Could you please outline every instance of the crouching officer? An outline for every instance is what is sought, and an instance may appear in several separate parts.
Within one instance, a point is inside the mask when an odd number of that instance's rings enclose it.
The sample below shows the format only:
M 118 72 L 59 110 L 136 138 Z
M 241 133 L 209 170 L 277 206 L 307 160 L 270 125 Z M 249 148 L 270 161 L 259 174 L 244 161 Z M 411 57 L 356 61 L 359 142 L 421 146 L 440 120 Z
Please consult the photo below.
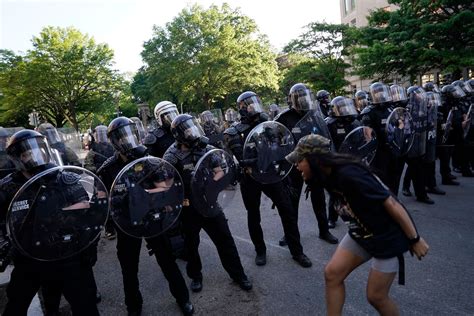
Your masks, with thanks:
M 114 180 L 124 167 L 134 160 L 146 156 L 147 148 L 139 144 L 137 129 L 135 123 L 131 120 L 125 117 L 118 117 L 109 124 L 107 133 L 110 140 L 116 151 L 114 155 L 106 161 L 98 171 L 98 175 L 103 181 L 107 188 L 111 188 Z M 129 315 L 141 315 L 143 300 L 139 289 L 138 268 L 142 239 L 141 237 L 134 236 L 122 230 L 122 227 L 118 227 L 117 232 L 117 256 L 121 265 L 126 306 Z M 162 235 L 151 238 L 146 238 L 147 247 L 151 250 L 150 253 L 155 255 L 157 261 L 163 273 L 169 284 L 170 291 L 184 314 L 189 315 L 193 314 L 194 310 L 193 306 L 189 300 L 189 294 L 183 277 L 176 263 L 170 247 L 168 239 Z M 112 212 L 124 205 L 112 206 Z M 121 204 L 120 200 L 117 204 Z M 113 198 L 113 191 L 111 190 Z M 115 221 L 116 219 L 112 214 Z
M 202 291 L 202 265 L 198 249 L 200 241 L 199 232 L 204 229 L 211 239 L 216 247 L 223 266 L 231 278 L 244 290 L 250 290 L 253 286 L 244 272 L 236 246 L 228 225 L 227 220 L 220 206 L 216 203 L 214 212 L 209 209 L 211 205 L 204 205 L 205 209 L 195 206 L 195 200 L 191 196 L 191 180 L 196 163 L 208 152 L 215 148 L 207 144 L 208 139 L 204 136 L 204 132 L 195 118 L 187 114 L 182 114 L 175 118 L 171 126 L 171 132 L 177 141 L 165 152 L 164 159 L 177 168 L 183 179 L 185 190 L 185 200 L 183 210 L 183 225 L 185 236 L 185 248 L 187 252 L 187 274 L 192 280 L 190 289 L 194 292 Z M 221 167 L 217 165 L 213 169 Z
M 18 170 L 0 181 L 0 205 L 1 219 L 5 219 L 7 208 L 11 204 L 7 219 L 10 233 L 14 246 L 11 250 L 14 267 L 7 290 L 8 302 L 2 315 L 26 315 L 29 305 L 41 286 L 51 286 L 60 288 L 71 307 L 73 315 L 99 315 L 96 305 L 95 289 L 90 288 L 92 269 L 90 264 L 84 264 L 84 256 L 88 256 L 88 250 L 98 237 L 107 217 L 107 199 L 104 185 L 98 180 L 95 186 L 82 186 L 80 173 L 89 173 L 85 169 L 74 167 L 57 168 L 51 161 L 51 151 L 45 137 L 39 133 L 31 130 L 23 130 L 14 134 L 10 140 L 7 150 L 8 154 L 14 162 Z M 93 177 L 92 172 L 85 175 Z

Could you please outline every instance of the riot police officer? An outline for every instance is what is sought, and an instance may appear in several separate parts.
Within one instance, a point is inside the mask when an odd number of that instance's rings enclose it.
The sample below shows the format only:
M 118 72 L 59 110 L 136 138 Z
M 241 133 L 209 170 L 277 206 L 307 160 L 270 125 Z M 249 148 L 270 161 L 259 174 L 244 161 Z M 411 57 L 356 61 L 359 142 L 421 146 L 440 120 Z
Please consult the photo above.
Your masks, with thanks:
M 382 180 L 390 189 L 397 196 L 400 181 L 399 174 L 400 165 L 399 158 L 392 154 L 388 142 L 386 129 L 387 119 L 390 114 L 390 107 L 392 104 L 392 98 L 390 90 L 388 86 L 381 82 L 375 82 L 369 88 L 369 92 L 371 96 L 371 104 L 363 110 L 360 115 L 362 125 L 369 126 L 375 131 L 378 140 L 377 145 L 377 152 L 371 164 Z
M 201 157 L 215 147 L 207 144 L 207 140 L 201 127 L 195 118 L 187 114 L 181 114 L 172 121 L 171 132 L 177 141 L 165 152 L 164 159 L 171 163 L 179 172 L 183 178 L 185 189 L 185 202 L 182 212 L 183 228 L 185 236 L 185 244 L 187 263 L 186 269 L 188 276 L 192 279 L 191 290 L 199 293 L 202 289 L 202 264 L 198 249 L 200 241 L 200 232 L 203 228 L 211 239 L 216 247 L 223 266 L 231 278 L 244 290 L 250 290 L 253 286 L 244 272 L 236 246 L 228 225 L 226 217 L 221 208 L 210 216 L 202 216 L 202 212 L 207 212 L 196 207 L 191 196 L 191 181 L 193 169 Z
M 362 90 L 360 90 L 355 93 L 354 100 L 355 105 L 358 112 L 361 113 L 363 109 L 369 105 L 369 101 L 368 99 L 369 97 L 366 91 Z
M 324 117 L 324 118 L 328 116 L 329 112 L 331 99 L 330 96 L 329 92 L 325 90 L 319 90 L 316 95 L 316 100 L 318 101 L 320 108 L 321 111 Z
M 225 122 L 224 124 L 225 128 L 229 128 L 234 122 L 238 121 L 238 114 L 234 109 L 230 108 L 228 108 L 225 113 L 224 118 Z
M 5 128 L 1 127 L 0 128 L 0 179 L 1 179 L 15 170 L 15 167 L 13 162 L 8 156 L 6 152 L 6 148 L 8 139 L 10 135 L 9 134 Z
M 107 127 L 103 125 L 98 125 L 93 129 L 91 140 L 90 149 L 84 161 L 84 168 L 94 173 L 101 167 L 104 162 L 114 154 L 114 149 L 108 140 L 107 135 Z
M 2 315 L 26 315 L 29 305 L 41 286 L 52 286 L 61 289 L 72 310 L 73 315 L 99 315 L 96 305 L 95 291 L 90 286 L 92 271 L 90 264 L 84 264 L 84 251 L 69 258 L 55 261 L 40 261 L 25 256 L 14 247 L 13 252 L 14 269 L 7 290 L 8 302 Z M 54 167 L 51 158 L 51 150 L 44 136 L 37 132 L 30 130 L 22 130 L 12 135 L 7 148 L 7 152 L 14 162 L 18 170 L 0 181 L 0 208 L 2 220 L 4 220 L 8 206 L 14 195 L 27 180 L 40 172 Z M 76 189 L 68 191 L 67 186 L 75 184 L 63 183 L 58 183 L 63 189 L 65 199 L 69 199 L 72 204 L 80 197 L 74 194 L 81 191 Z M 72 175 L 67 180 L 78 178 Z M 55 181 L 64 181 L 62 176 Z
M 222 130 L 220 126 L 215 123 L 215 116 L 211 111 L 207 110 L 201 113 L 200 118 L 205 135 L 209 140 L 209 144 L 218 148 L 224 149 L 224 147 Z
M 312 91 L 305 85 L 301 83 L 297 83 L 290 88 L 288 99 L 289 109 L 279 114 L 274 120 L 281 123 L 290 130 L 297 140 L 304 136 L 304 131 L 297 125 L 308 112 L 316 110 L 316 103 L 314 99 Z M 319 238 L 335 245 L 339 241 L 329 232 L 328 223 L 328 219 L 326 213 L 326 206 L 324 192 L 323 188 L 312 187 L 311 198 L 313 209 L 317 219 L 319 231 Z M 303 185 L 303 180 L 296 168 L 292 168 L 286 180 L 290 188 L 292 205 L 298 214 L 299 202 Z M 321 128 L 314 124 L 313 128 Z M 279 244 L 286 244 L 283 240 Z M 321 124 L 325 124 L 322 120 Z
M 148 149 L 149 154 L 153 156 L 161 158 L 170 145 L 174 143 L 174 139 L 170 131 L 170 127 L 173 119 L 179 115 L 176 105 L 168 101 L 161 101 L 155 106 L 154 111 L 154 115 L 157 123 L 157 127 L 153 131 L 149 132 L 145 138 L 143 143 Z
M 52 124 L 48 123 L 43 123 L 38 126 L 38 131 L 46 137 L 48 141 L 51 148 L 57 150 L 60 154 L 62 162 L 65 165 L 78 166 L 82 166 L 78 156 L 72 149 L 65 145 L 61 139 L 57 130 Z
M 137 129 L 135 123 L 131 120 L 125 117 L 118 117 L 109 124 L 107 134 L 116 151 L 114 155 L 106 161 L 97 173 L 103 181 L 107 188 L 111 188 L 114 180 L 120 171 L 130 162 L 146 155 L 147 149 L 139 143 Z M 129 315 L 140 315 L 143 301 L 139 288 L 138 274 L 138 267 L 140 251 L 142 242 L 141 238 L 135 238 L 130 236 L 118 229 L 117 229 L 117 256 L 121 265 L 125 298 L 125 302 Z M 184 280 L 177 264 L 171 250 L 168 239 L 163 234 L 156 237 L 146 239 L 147 246 L 155 256 L 158 263 L 161 268 L 163 273 L 169 284 L 170 291 L 175 298 L 177 303 L 185 315 L 189 315 L 193 313 L 194 309 L 189 300 L 189 294 Z
M 339 149 L 346 137 L 352 130 L 361 125 L 357 118 L 358 114 L 355 106 L 351 99 L 346 98 L 342 96 L 337 96 L 331 101 L 329 115 L 326 120 L 336 151 L 339 151 Z M 330 228 L 334 228 L 338 217 L 338 215 L 334 208 L 334 198 L 330 196 L 328 211 L 328 224 Z M 362 102 L 362 99 L 358 100 Z
M 277 104 L 271 104 L 269 107 L 269 118 L 272 120 L 278 115 L 280 111 Z
M 263 107 L 262 102 L 256 93 L 248 91 L 241 94 L 237 99 L 237 103 L 241 117 L 240 122 L 227 129 L 224 133 L 227 145 L 238 160 L 242 169 L 242 178 L 240 182 L 241 193 L 244 204 L 247 210 L 249 233 L 255 248 L 256 254 L 255 263 L 258 265 L 266 265 L 266 246 L 264 240 L 263 232 L 260 223 L 261 219 L 260 214 L 260 201 L 262 192 L 270 198 L 276 206 L 280 216 L 289 248 L 294 260 L 304 267 L 310 267 L 312 264 L 308 257 L 303 253 L 297 222 L 297 213 L 293 208 L 291 203 L 285 196 L 285 186 L 282 181 L 271 184 L 262 184 L 254 180 L 250 175 L 245 172 L 245 161 L 243 161 L 243 149 L 245 140 L 252 129 L 260 123 L 268 120 L 268 116 L 263 111 Z

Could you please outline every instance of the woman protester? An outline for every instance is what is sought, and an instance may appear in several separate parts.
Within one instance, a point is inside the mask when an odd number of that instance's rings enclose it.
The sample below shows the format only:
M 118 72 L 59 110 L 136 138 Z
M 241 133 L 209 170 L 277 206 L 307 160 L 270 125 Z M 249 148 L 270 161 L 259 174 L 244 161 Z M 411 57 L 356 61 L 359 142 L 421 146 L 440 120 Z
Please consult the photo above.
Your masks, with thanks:
M 420 260 L 427 254 L 429 248 L 424 239 L 419 236 L 415 224 L 406 210 L 396 199 L 385 185 L 362 163 L 354 157 L 330 151 L 330 140 L 318 135 L 311 134 L 302 138 L 293 152 L 286 157 L 288 161 L 295 164 L 309 186 L 322 184 L 327 190 L 337 196 L 336 209 L 341 216 L 348 224 L 349 229 L 325 268 L 326 300 L 328 315 L 341 315 L 345 297 L 344 281 L 351 272 L 365 262 L 373 258 L 367 284 L 367 297 L 369 302 L 381 315 L 399 315 L 397 304 L 389 297 L 389 290 L 399 269 L 399 283 L 404 285 L 404 267 L 403 254 L 408 250 Z

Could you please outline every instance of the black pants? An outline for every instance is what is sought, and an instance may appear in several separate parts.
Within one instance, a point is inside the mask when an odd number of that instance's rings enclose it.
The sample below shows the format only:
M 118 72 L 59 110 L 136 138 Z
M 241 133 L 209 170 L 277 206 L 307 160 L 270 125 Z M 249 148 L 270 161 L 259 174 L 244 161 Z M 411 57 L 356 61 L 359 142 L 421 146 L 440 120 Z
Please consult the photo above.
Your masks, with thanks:
M 311 187 L 311 200 L 314 214 L 315 214 L 318 223 L 319 233 L 323 234 L 328 232 L 328 219 L 326 213 L 326 203 L 325 199 L 324 190 L 322 187 Z M 291 201 L 293 208 L 298 216 L 300 198 L 304 181 L 301 175 L 296 168 L 293 168 L 285 181 L 289 185 L 289 189 L 291 197 Z M 337 213 L 336 215 L 336 221 L 337 219 Z
M 419 198 L 425 198 L 427 195 L 426 191 L 425 176 L 425 168 L 424 163 L 421 157 L 416 157 L 412 158 L 406 158 L 406 162 L 408 166 L 406 172 L 403 184 L 403 188 L 410 188 L 410 182 L 413 181 L 413 185 L 416 197 Z
M 396 157 L 390 150 L 387 146 L 380 146 L 377 150 L 376 156 L 372 162 L 371 166 L 375 169 L 375 173 L 379 176 L 383 183 L 386 184 L 395 196 L 398 196 L 399 187 L 401 176 L 403 172 L 404 164 L 404 159 L 401 157 Z
M 63 264 L 56 262 L 40 262 L 27 259 L 19 261 L 15 261 L 15 266 L 12 272 L 10 282 L 7 288 L 7 292 L 8 302 L 2 315 L 12 316 L 27 315 L 28 308 L 33 298 L 41 286 L 53 284 L 60 284 L 63 293 L 65 298 L 70 304 L 73 315 L 99 315 L 95 301 L 95 292 L 91 290 L 88 283 L 90 270 L 90 267 L 85 267 L 79 260 L 75 261 L 68 260 L 68 264 Z
M 217 249 L 222 265 L 232 279 L 238 281 L 246 277 L 240 259 L 236 246 L 228 225 L 227 220 L 223 212 L 221 212 L 214 217 L 204 217 L 191 207 L 183 207 L 183 226 L 185 237 L 185 244 L 187 263 L 186 270 L 189 277 L 193 279 L 202 279 L 202 265 L 199 253 L 200 235 L 201 228 L 207 233 Z
M 284 232 L 288 245 L 290 251 L 293 256 L 297 256 L 303 253 L 303 249 L 300 240 L 300 236 L 297 223 L 297 213 L 293 208 L 282 181 L 272 184 L 261 184 L 252 179 L 249 175 L 244 175 L 240 185 L 242 198 L 247 211 L 249 233 L 257 253 L 262 253 L 266 251 L 263 233 L 260 223 L 261 221 L 260 210 L 261 196 L 262 192 L 270 198 L 276 206 L 281 219 Z
M 448 175 L 451 173 L 450 162 L 453 149 L 453 146 L 446 145 L 444 146 L 438 146 L 437 148 L 437 152 L 440 162 L 440 173 L 443 180 L 447 180 L 448 179 Z
M 121 266 L 125 298 L 125 302 L 128 311 L 135 311 L 141 308 L 143 302 L 141 294 L 139 289 L 138 272 L 139 257 L 141 248 L 142 239 L 136 238 L 129 236 L 117 229 L 117 255 Z M 164 275 L 168 282 L 170 291 L 179 304 L 189 301 L 189 294 L 183 277 L 176 263 L 170 247 L 169 242 L 165 236 L 159 236 L 146 240 L 147 246 L 153 253 Z

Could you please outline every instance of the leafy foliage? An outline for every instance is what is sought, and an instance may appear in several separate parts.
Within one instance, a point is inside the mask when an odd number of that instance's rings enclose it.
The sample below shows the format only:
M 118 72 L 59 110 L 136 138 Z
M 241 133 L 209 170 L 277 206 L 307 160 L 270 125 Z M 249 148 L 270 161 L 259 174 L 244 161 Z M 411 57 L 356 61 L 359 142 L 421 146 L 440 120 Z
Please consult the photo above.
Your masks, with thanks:
M 234 96 L 249 88 L 260 94 L 268 94 L 277 91 L 279 75 L 274 55 L 271 51 L 268 40 L 260 34 L 254 21 L 225 4 L 221 7 L 213 6 L 206 10 L 196 5 L 184 10 L 163 28 L 155 26 L 153 37 L 145 43 L 142 57 L 146 65 L 135 77 L 131 88 L 136 97 L 151 104 L 167 99 L 183 106 L 186 111 L 201 111 L 217 105 L 223 107 L 235 102 Z
M 119 91 L 124 85 L 122 78 L 112 68 L 113 52 L 106 44 L 96 44 L 93 39 L 73 28 L 45 27 L 40 34 L 32 39 L 33 49 L 28 51 L 24 57 L 16 56 L 10 52 L 1 52 L 2 60 L 4 65 L 0 68 L 0 83 L 3 96 L 0 106 L 6 115 L 2 115 L 0 123 L 14 125 L 23 119 L 25 112 L 35 109 L 41 114 L 42 118 L 61 128 L 67 122 L 78 131 L 79 123 L 89 120 L 93 113 L 101 113 L 114 108 L 114 92 Z
M 384 79 L 398 75 L 414 77 L 436 67 L 444 72 L 460 73 L 460 68 L 474 65 L 474 56 L 473 52 L 474 42 L 474 5 L 472 1 L 464 0 L 391 0 L 390 3 L 398 5 L 399 9 L 392 12 L 381 9 L 372 12 L 369 18 L 369 26 L 361 30 L 358 38 L 360 46 L 355 50 L 357 71 L 362 77 Z

